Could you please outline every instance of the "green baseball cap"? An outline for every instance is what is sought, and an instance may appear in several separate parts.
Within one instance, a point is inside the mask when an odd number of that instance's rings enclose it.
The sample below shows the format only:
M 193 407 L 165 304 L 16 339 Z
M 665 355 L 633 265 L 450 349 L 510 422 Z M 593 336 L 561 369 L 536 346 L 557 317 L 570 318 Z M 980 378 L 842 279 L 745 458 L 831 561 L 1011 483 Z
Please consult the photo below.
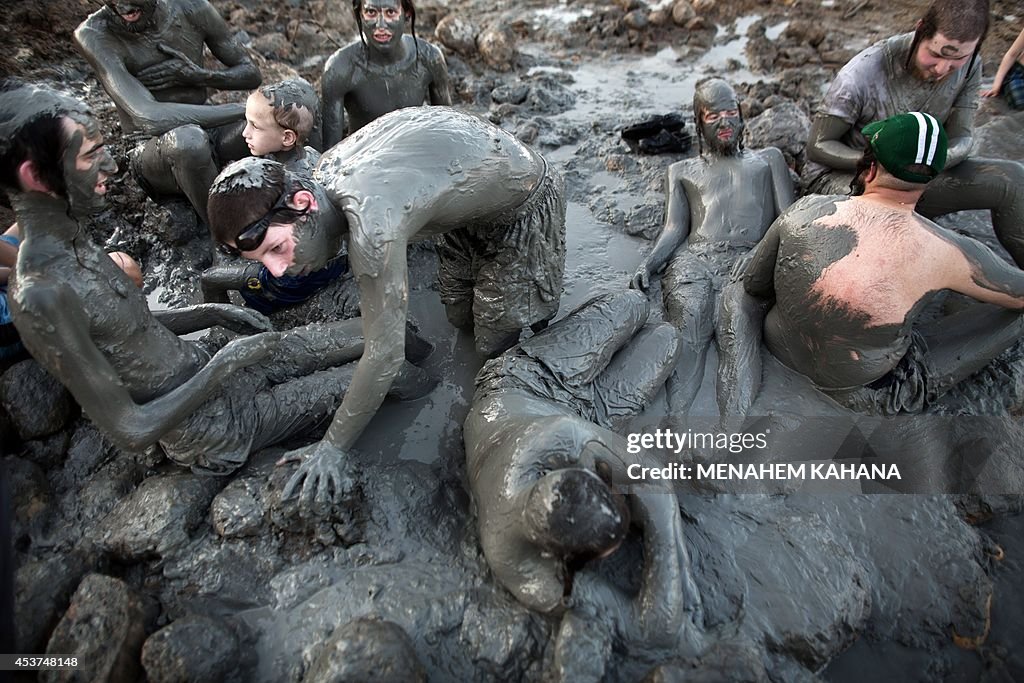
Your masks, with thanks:
M 943 170 L 947 156 L 948 142 L 946 133 L 940 122 L 932 115 L 920 112 L 908 112 L 866 125 L 862 130 L 878 161 L 890 174 L 904 181 L 915 183 L 926 183 Z M 930 174 L 916 172 L 907 168 L 915 164 L 929 167 L 934 172 Z

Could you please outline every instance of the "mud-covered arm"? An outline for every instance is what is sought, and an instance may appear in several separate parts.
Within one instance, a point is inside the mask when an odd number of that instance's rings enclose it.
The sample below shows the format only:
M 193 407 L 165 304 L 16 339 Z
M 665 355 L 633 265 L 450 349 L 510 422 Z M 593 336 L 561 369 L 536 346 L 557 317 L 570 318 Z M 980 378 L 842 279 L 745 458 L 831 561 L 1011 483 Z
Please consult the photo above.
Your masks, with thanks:
M 217 10 L 210 4 L 205 2 L 200 5 L 197 17 L 207 32 L 205 36 L 206 44 L 214 55 L 227 69 L 206 70 L 203 79 L 198 85 L 210 88 L 230 90 L 251 90 L 256 88 L 262 83 L 262 76 L 258 67 L 253 63 L 245 49 L 232 34 L 229 26 Z
M 428 44 L 428 65 L 431 75 L 431 81 L 429 87 L 429 101 L 431 105 L 451 106 L 453 100 L 451 83 L 445 59 L 442 52 L 434 46 Z
M 244 115 L 244 104 L 236 103 L 213 105 L 200 105 L 157 101 L 149 90 L 134 76 L 127 69 L 116 48 L 99 32 L 89 26 L 81 26 L 75 33 L 76 44 L 92 67 L 98 79 L 119 110 L 129 118 L 134 128 L 149 136 L 157 136 L 182 125 L 195 124 L 205 128 L 211 128 L 241 119 Z
M 275 334 L 257 335 L 229 343 L 192 377 L 167 394 L 143 404 L 136 403 L 114 369 L 89 336 L 89 322 L 82 309 L 82 303 L 73 293 L 61 286 L 37 285 L 23 293 L 22 313 L 15 324 L 25 345 L 36 359 L 65 385 L 89 417 L 122 448 L 137 450 L 152 445 L 167 431 L 183 420 L 214 393 L 222 381 L 235 371 L 267 356 L 279 337 Z
M 321 99 L 323 110 L 323 151 L 329 149 L 342 140 L 345 133 L 345 119 L 344 100 L 351 87 L 352 66 L 350 58 L 343 48 L 330 57 L 324 68 L 324 72 L 321 82 Z
M 1001 61 L 993 81 L 992 87 L 982 93 L 982 96 L 991 97 L 999 95 L 1006 77 L 1013 66 L 1020 58 L 1024 53 L 1024 30 L 1022 30 L 1011 46 L 1004 55 Z
M 972 151 L 974 142 L 973 133 L 973 120 L 976 110 L 966 108 L 954 107 L 944 123 L 948 141 L 947 160 L 944 168 L 949 169 L 964 161 Z
M 648 290 L 650 277 L 661 270 L 677 249 L 686 241 L 691 229 L 690 206 L 683 180 L 683 167 L 681 163 L 670 165 L 666 173 L 666 214 L 665 223 L 651 251 L 639 266 L 629 285 L 635 289 Z
M 807 159 L 840 171 L 854 172 L 863 152 L 844 143 L 840 140 L 852 127 L 850 123 L 838 117 L 819 113 L 813 120 L 806 150 Z
M 775 213 L 776 217 L 786 210 L 795 200 L 794 189 L 788 166 L 781 151 L 775 147 L 770 147 L 760 150 L 761 157 L 768 163 L 771 173 L 772 192 L 775 205 Z
M 983 244 L 971 238 L 949 231 L 945 231 L 938 236 L 951 242 L 953 248 L 946 250 L 942 272 L 946 273 L 945 287 L 982 301 L 1013 309 L 1024 309 L 1024 271 L 1008 263 Z
M 228 303 L 206 303 L 180 308 L 154 311 L 152 316 L 176 335 L 187 334 L 219 325 L 240 334 L 251 334 L 269 331 L 273 329 L 268 319 L 257 311 Z
M 774 222 L 760 242 L 755 247 L 743 278 L 744 288 L 746 293 L 758 299 L 767 300 L 774 298 L 775 294 L 774 283 L 775 266 L 780 244 L 780 218 Z

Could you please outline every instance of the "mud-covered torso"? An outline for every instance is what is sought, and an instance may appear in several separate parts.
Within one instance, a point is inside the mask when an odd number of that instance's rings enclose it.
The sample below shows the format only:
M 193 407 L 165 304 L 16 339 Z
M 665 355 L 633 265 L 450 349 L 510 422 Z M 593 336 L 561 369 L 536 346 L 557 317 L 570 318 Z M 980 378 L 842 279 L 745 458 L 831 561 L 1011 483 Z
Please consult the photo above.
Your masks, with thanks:
M 157 321 L 150 312 L 144 295 L 102 250 L 90 243 L 84 231 L 72 244 L 63 245 L 48 237 L 25 239 L 19 254 L 16 282 L 12 297 L 20 331 L 24 325 L 45 325 L 48 316 L 59 315 L 59 311 L 25 311 L 26 292 L 33 287 L 59 287 L 70 291 L 74 296 L 61 298 L 62 304 L 76 305 L 88 321 L 88 336 L 106 358 L 136 401 L 143 402 L 166 393 L 193 375 L 206 362 L 206 356 L 195 344 L 180 339 Z M 24 342 L 31 352 L 34 342 L 32 332 L 21 331 Z
M 688 240 L 691 244 L 724 242 L 736 246 L 752 246 L 759 241 L 776 216 L 775 200 L 770 166 L 758 153 L 742 150 L 735 156 L 715 157 L 712 161 L 704 157 L 683 161 L 678 178 L 685 190 L 690 209 L 691 231 Z
M 811 196 L 800 201 L 781 219 L 780 241 L 774 276 L 776 303 L 765 322 L 765 341 L 776 357 L 822 386 L 834 388 L 860 386 L 883 376 L 897 364 L 909 348 L 912 323 L 937 290 L 922 273 L 918 260 L 932 234 L 914 222 L 921 220 L 896 211 L 888 212 L 841 196 Z

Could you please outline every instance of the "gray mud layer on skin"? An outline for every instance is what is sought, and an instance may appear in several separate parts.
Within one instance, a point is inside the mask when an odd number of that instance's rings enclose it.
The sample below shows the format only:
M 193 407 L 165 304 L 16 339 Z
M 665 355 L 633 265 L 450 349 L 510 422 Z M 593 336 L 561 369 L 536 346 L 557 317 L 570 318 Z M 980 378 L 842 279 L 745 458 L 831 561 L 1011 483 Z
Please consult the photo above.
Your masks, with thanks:
M 329 524 L 302 521 L 278 496 L 292 468 L 273 466 L 282 448 L 255 453 L 238 474 L 226 479 L 197 478 L 152 452 L 133 454 L 115 449 L 52 385 L 22 364 L 6 370 L 0 380 L 0 434 L 15 501 L 19 651 L 41 653 L 70 604 L 112 617 L 115 608 L 79 586 L 90 571 L 121 580 L 129 617 L 141 638 L 122 643 L 126 659 L 141 663 L 150 679 L 189 674 L 214 680 L 295 681 L 337 665 L 330 652 L 415 653 L 429 680 L 539 681 L 550 662 L 557 621 L 529 612 L 493 581 L 482 555 L 466 484 L 462 430 L 479 366 L 471 336 L 450 327 L 434 286 L 437 260 L 427 245 L 410 251 L 410 318 L 436 349 L 423 365 L 440 380 L 432 394 L 412 402 L 387 402 L 356 447 L 361 505 Z M 894 678 L 975 676 L 987 671 L 1010 680 L 1024 678 L 1019 620 L 1009 607 L 1020 600 L 1022 531 L 1019 497 L 740 495 L 703 493 L 680 496 L 691 568 L 705 607 L 700 625 L 707 649 L 700 657 L 681 659 L 672 650 L 614 652 L 606 666 L 608 681 L 637 681 L 661 665 L 660 681 L 699 669 L 716 679 L 855 680 L 869 670 Z M 784 15 L 714 20 L 691 31 L 693 42 L 676 51 L 643 37 L 633 48 L 619 9 L 596 8 L 580 22 L 597 32 L 574 32 L 555 15 L 544 15 L 510 72 L 490 70 L 477 58 L 447 55 L 458 103 L 528 140 L 566 177 L 568 246 L 563 313 L 573 309 L 597 288 L 625 286 L 661 226 L 664 168 L 685 156 L 634 156 L 617 135 L 621 127 L 650 115 L 681 109 L 688 117 L 692 86 L 710 67 L 737 85 L 750 132 L 771 97 L 808 111 L 831 74 L 824 66 L 793 67 L 786 61 L 872 41 L 847 29 L 814 47 L 788 36 Z M 142 261 L 150 294 L 165 307 L 196 303 L 200 270 L 209 265 L 208 237 L 198 235 L 183 203 L 156 206 L 125 175 L 111 183 L 112 208 L 86 226 L 94 241 L 124 247 Z M 938 403 L 939 415 L 1005 415 L 1019 407 L 1024 389 L 1020 350 L 1005 355 Z M 763 404 L 792 415 L 836 415 L 835 405 L 810 398 L 809 385 L 766 356 Z M 65 65 L 30 74 L 62 82 L 95 110 L 116 156 L 132 146 L 115 134 L 113 108 L 76 57 Z M 988 104 L 981 114 L 991 120 L 975 132 L 984 155 L 1024 159 L 1024 117 Z M 356 311 L 349 282 L 275 318 L 278 327 L 323 319 Z M 977 451 L 1019 454 L 1024 435 L 1014 420 L 1000 420 L 997 427 L 963 437 Z M 642 549 L 634 540 L 603 562 L 599 569 L 626 591 L 636 590 Z M 571 9 L 532 2 L 512 11 L 468 1 L 457 5 L 473 18 L 498 20 L 505 11 L 534 25 L 541 10 Z M 939 219 L 995 246 L 988 217 L 976 212 Z M 315 81 L 323 64 L 308 69 L 302 60 L 333 51 L 326 43 L 321 49 L 268 66 Z M 715 415 L 714 376 L 708 371 L 693 406 L 696 414 Z M 445 10 L 426 8 L 417 19 L 417 34 L 427 38 Z M 349 624 L 366 615 L 400 626 L 408 643 L 388 629 Z M 238 18 L 253 37 L 272 31 L 251 10 Z M 660 284 L 651 290 L 652 321 L 662 316 Z M 954 646 L 953 632 L 970 644 L 989 631 L 975 651 Z M 177 653 L 202 653 L 207 669 L 192 669 L 196 661 Z M 825 24 L 839 29 L 841 12 L 829 10 Z M 664 402 L 658 400 L 644 424 L 656 423 Z M 682 33 L 647 32 L 683 44 Z M 227 341 L 217 330 L 206 341 L 214 347 Z M 749 58 L 739 51 L 746 43 L 757 48 Z M 737 71 L 725 71 L 729 59 L 740 60 Z

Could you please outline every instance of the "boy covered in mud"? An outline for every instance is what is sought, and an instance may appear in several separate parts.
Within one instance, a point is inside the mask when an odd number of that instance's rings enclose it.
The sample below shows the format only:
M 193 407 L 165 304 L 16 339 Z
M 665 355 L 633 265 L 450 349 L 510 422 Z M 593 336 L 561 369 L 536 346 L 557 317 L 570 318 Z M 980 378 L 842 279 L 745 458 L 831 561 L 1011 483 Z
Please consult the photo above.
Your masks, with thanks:
M 347 134 L 353 133 L 380 116 L 400 108 L 420 106 L 427 102 L 432 105 L 452 105 L 451 85 L 443 54 L 439 48 L 415 36 L 415 8 L 412 0 L 353 0 L 353 9 L 361 38 L 336 51 L 326 63 L 321 83 L 324 111 L 324 141 L 326 149 L 336 144 Z
M 319 105 L 314 89 L 302 78 L 293 78 L 274 84 L 262 86 L 250 94 L 246 103 L 246 125 L 242 135 L 252 155 L 279 162 L 288 172 L 309 178 L 320 157 L 319 151 L 305 145 L 319 118 Z M 238 290 L 247 305 L 267 315 L 282 308 L 303 302 L 340 277 L 345 270 L 346 260 L 342 253 L 323 268 L 303 275 L 272 275 L 263 265 L 249 261 L 214 266 L 205 271 L 200 278 L 205 301 L 226 303 L 228 290 Z
M 697 84 L 692 102 L 700 149 L 699 157 L 672 164 L 667 171 L 666 224 L 651 252 L 639 266 L 629 285 L 646 292 L 652 275 L 665 267 L 662 289 L 667 319 L 683 333 L 683 349 L 678 371 L 668 383 L 669 408 L 675 416 L 687 413 L 703 379 L 708 346 L 714 336 L 719 350 L 718 401 L 722 415 L 744 414 L 753 399 L 752 390 L 760 380 L 759 348 L 754 337 L 741 327 L 747 318 L 736 311 L 743 303 L 742 288 L 728 285 L 731 271 L 742 272 L 749 250 L 759 241 L 775 218 L 793 202 L 793 188 L 783 154 L 774 146 L 753 152 L 744 149 L 741 142 L 744 125 L 735 90 L 723 79 L 709 78 Z
M 914 111 L 868 125 L 861 132 L 868 145 L 856 173 L 864 192 L 858 196 L 812 195 L 799 200 L 777 219 L 756 249 L 745 276 L 746 292 L 772 304 L 764 321 L 764 339 L 771 352 L 784 364 L 809 378 L 823 392 L 856 412 L 879 415 L 923 413 L 936 397 L 981 368 L 1017 341 L 1024 330 L 1024 272 L 1011 266 L 979 242 L 944 229 L 913 210 L 931 180 L 941 174 L 947 157 L 947 136 L 935 116 Z M 919 327 L 919 313 L 945 288 L 1010 310 L 974 306 L 935 322 L 939 334 L 926 340 Z
M 105 0 L 103 7 L 88 17 L 75 31 L 75 42 L 116 107 L 125 133 L 142 140 L 130 154 L 130 170 L 150 197 L 185 195 L 205 224 L 207 192 L 220 165 L 247 154 L 241 135 L 244 106 L 236 103 L 208 104 L 209 89 L 250 90 L 258 86 L 262 76 L 217 10 L 206 0 Z M 205 47 L 224 65 L 224 69 L 207 69 L 204 65 Z
M 982 61 L 979 52 L 989 24 L 989 0 L 933 0 L 914 31 L 884 39 L 862 51 L 839 71 L 815 114 L 809 136 L 803 180 L 809 192 L 834 194 L 847 193 L 862 153 L 868 145 L 860 131 L 868 124 L 911 110 L 931 114 L 943 125 L 949 138 L 949 153 L 945 168 L 923 191 L 917 211 L 928 218 L 962 210 L 990 209 L 995 235 L 1019 266 L 1024 266 L 1024 165 L 1016 161 L 972 157 L 974 117 L 981 88 Z
M 509 133 L 479 118 L 444 106 L 397 110 L 376 120 L 325 153 L 311 181 L 289 173 L 270 160 L 243 159 L 224 168 L 211 190 L 209 207 L 214 238 L 249 259 L 261 261 L 273 275 L 299 275 L 325 267 L 347 241 L 349 265 L 358 285 L 367 349 L 325 439 L 314 448 L 295 451 L 289 456 L 304 461 L 288 489 L 303 484 L 304 492 L 349 466 L 348 453 L 379 407 L 401 363 L 409 295 L 407 244 L 434 237 L 439 259 L 438 287 L 450 321 L 458 327 L 473 327 L 478 352 L 491 357 L 515 344 L 525 326 L 539 330 L 556 314 L 560 300 L 565 254 L 565 205 L 563 181 L 541 156 Z
M 11 298 L 15 324 L 26 348 L 40 364 L 66 386 L 87 415 L 122 449 L 137 450 L 159 442 L 169 458 L 198 472 L 229 473 L 245 462 L 250 452 L 312 428 L 335 408 L 353 368 L 343 366 L 363 352 L 359 321 L 304 327 L 282 334 L 270 332 L 264 317 L 240 307 L 214 304 L 151 313 L 144 295 L 80 227 L 78 219 L 103 208 L 107 180 L 117 169 L 105 147 L 98 124 L 79 101 L 43 88 L 10 81 L 0 83 L 0 187 L 9 194 L 22 234 Z M 243 333 L 262 332 L 233 340 L 215 353 L 178 335 L 217 325 Z

